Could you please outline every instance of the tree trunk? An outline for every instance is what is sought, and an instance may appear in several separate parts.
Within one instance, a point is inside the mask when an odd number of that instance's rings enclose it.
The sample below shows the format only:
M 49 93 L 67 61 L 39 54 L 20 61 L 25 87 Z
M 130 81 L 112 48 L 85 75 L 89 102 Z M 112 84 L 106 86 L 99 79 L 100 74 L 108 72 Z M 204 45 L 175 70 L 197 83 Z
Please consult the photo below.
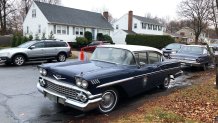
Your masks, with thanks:
M 198 43 L 199 35 L 196 35 L 195 38 L 195 44 L 198 44 L 199 42 Z
M 2 21 L 3 21 L 2 33 L 5 34 L 6 32 L 6 27 L 7 29 L 6 24 L 6 0 L 3 0 L 2 5 L 3 3 L 2 9 L 3 7 L 3 17 Z

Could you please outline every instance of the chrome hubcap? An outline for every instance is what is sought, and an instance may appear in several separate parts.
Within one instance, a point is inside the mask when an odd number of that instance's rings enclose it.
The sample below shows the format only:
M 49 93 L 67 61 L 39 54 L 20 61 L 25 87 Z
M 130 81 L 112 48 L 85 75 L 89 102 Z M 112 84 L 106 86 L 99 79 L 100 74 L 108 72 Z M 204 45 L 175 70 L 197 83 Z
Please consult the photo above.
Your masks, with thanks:
M 15 63 L 18 65 L 22 65 L 24 62 L 24 58 L 22 57 L 16 57 L 15 59 Z
M 59 60 L 63 62 L 64 60 L 65 62 L 66 57 L 65 59 L 65 55 L 60 55 L 59 58 Z
M 168 87 L 170 83 L 170 79 L 169 78 L 165 78 L 164 82 L 164 86 L 167 87 Z
M 107 109 L 113 106 L 113 105 L 115 101 L 115 97 L 111 92 L 107 92 L 103 95 L 102 99 L 101 104 L 100 102 L 101 107 Z

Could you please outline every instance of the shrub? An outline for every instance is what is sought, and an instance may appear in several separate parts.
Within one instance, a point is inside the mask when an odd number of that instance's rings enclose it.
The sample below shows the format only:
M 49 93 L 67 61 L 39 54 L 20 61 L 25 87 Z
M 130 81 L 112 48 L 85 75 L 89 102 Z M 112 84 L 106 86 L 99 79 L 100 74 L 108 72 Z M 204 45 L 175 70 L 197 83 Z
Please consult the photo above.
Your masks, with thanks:
M 171 43 L 174 43 L 175 41 L 174 39 L 169 36 L 161 35 L 146 35 L 134 34 L 130 34 L 126 36 L 126 43 L 132 45 L 140 45 L 154 47 L 160 49 L 161 49 L 167 45 Z
M 52 31 L 51 31 L 49 36 L 47 37 L 50 39 L 54 39 L 54 35 Z
M 42 40 L 46 40 L 46 36 L 45 35 L 47 34 L 43 33 L 41 39 Z
M 33 36 L 31 35 L 29 35 L 29 40 L 28 38 L 29 41 L 33 40 Z
M 86 30 L 84 38 L 85 37 L 90 43 L 92 40 L 92 33 L 88 31 L 87 32 Z
M 25 36 L 24 35 L 22 42 L 22 44 L 28 41 L 29 39 Z
M 98 33 L 97 36 L 97 40 L 100 41 L 104 41 L 104 37 L 102 33 Z
M 16 47 L 17 37 L 16 35 L 13 35 L 12 40 L 11 47 Z
M 76 40 L 78 47 L 80 47 L 80 48 L 85 46 L 89 43 L 87 39 L 83 37 L 77 37 Z
M 39 40 L 39 35 L 37 34 L 35 34 L 35 40 Z
M 16 44 L 16 46 L 18 46 L 22 43 L 23 37 L 19 34 L 18 33 Z
M 112 38 L 108 35 L 103 35 L 104 39 L 103 41 L 107 41 L 111 43 L 112 45 L 113 43 L 113 42 Z

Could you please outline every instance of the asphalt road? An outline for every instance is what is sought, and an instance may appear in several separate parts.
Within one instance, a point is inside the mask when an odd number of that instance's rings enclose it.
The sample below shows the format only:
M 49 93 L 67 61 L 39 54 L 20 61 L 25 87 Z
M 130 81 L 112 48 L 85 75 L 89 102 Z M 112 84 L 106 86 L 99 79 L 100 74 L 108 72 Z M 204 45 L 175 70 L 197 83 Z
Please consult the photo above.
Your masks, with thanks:
M 28 64 L 20 67 L 0 65 L 0 122 L 3 123 L 48 123 L 53 123 L 66 122 L 74 120 L 81 120 L 88 115 L 92 115 L 90 119 L 93 117 L 98 116 L 96 112 L 93 111 L 86 113 L 81 112 L 68 107 L 65 107 L 54 103 L 43 97 L 43 95 L 37 91 L 36 85 L 38 80 L 39 73 L 36 66 L 42 63 L 36 63 L 32 64 Z M 151 98 L 153 94 L 160 93 L 165 93 L 157 91 L 153 92 L 149 92 L 152 94 L 148 94 L 135 97 L 132 101 L 124 101 L 121 106 L 119 104 L 118 109 L 111 113 L 112 115 L 116 115 L 117 112 L 124 111 L 128 111 L 127 107 L 134 108 L 133 104 L 134 105 L 140 105 L 140 102 L 146 98 Z M 196 71 L 192 72 L 185 72 L 185 75 L 176 79 L 171 85 L 171 89 L 186 86 L 191 85 L 189 79 L 197 73 Z

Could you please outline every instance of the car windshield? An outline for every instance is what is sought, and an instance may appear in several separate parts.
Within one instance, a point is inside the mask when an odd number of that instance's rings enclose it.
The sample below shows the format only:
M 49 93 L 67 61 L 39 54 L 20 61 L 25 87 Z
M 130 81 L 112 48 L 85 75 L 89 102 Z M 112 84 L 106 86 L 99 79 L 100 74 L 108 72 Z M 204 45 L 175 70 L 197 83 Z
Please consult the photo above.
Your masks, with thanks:
M 181 48 L 181 44 L 170 44 L 166 46 L 166 49 L 172 49 L 179 50 Z
M 29 41 L 27 42 L 22 44 L 17 47 L 21 48 L 28 48 L 36 42 L 34 41 Z
M 177 52 L 179 53 L 183 53 L 196 54 L 203 54 L 204 50 L 204 48 L 203 47 L 191 46 L 184 46 Z
M 134 57 L 133 56 L 131 52 L 123 49 L 114 48 L 104 47 L 98 47 L 94 52 L 92 55 L 91 60 L 94 60 L 107 62 L 123 65 L 134 65 L 135 63 Z

